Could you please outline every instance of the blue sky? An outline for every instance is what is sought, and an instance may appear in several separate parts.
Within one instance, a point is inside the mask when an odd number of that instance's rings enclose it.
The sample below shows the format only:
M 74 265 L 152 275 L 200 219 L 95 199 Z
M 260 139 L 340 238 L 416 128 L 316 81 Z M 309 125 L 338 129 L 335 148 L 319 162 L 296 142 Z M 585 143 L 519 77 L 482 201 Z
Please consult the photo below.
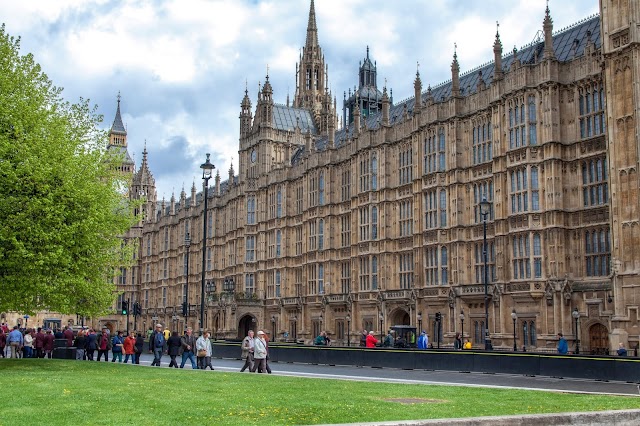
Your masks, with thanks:
M 139 166 L 146 140 L 151 170 L 156 180 L 159 199 L 171 197 L 172 191 L 178 197 L 183 185 L 189 195 L 193 180 L 201 188 L 199 165 L 209 152 L 224 181 L 233 157 L 234 169 L 238 168 L 238 116 L 246 82 L 254 109 L 260 82 L 264 82 L 268 66 L 276 103 L 285 103 L 288 92 L 293 100 L 295 89 L 295 65 L 305 40 L 310 0 L 24 0 L 0 0 L 1 21 L 5 23 L 9 34 L 22 37 L 22 54 L 32 53 L 55 84 L 64 88 L 65 99 L 76 102 L 81 96 L 98 105 L 108 128 L 114 118 L 117 93 L 121 92 L 123 120 L 128 130 L 129 151 Z M 492 47 L 498 20 L 504 54 L 531 42 L 542 27 L 546 0 L 431 0 L 399 1 L 371 0 L 315 0 L 320 45 L 329 68 L 329 83 L 341 111 L 342 93 L 357 84 L 358 65 L 370 46 L 370 57 L 377 62 L 379 87 L 386 80 L 396 102 L 413 95 L 413 82 L 418 61 L 423 84 L 437 85 L 451 77 L 450 67 L 455 43 L 462 73 L 493 59 Z M 556 31 L 598 12 L 598 0 L 551 0 L 549 4 Z

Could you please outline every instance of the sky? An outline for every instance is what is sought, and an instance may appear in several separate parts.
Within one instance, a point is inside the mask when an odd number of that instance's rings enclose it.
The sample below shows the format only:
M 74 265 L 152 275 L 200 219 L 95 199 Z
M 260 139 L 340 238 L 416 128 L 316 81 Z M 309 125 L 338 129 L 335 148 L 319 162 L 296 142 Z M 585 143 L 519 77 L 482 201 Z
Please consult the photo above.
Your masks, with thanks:
M 183 186 L 189 196 L 193 182 L 199 190 L 202 184 L 200 167 L 207 153 L 225 181 L 232 161 L 237 174 L 240 105 L 246 86 L 255 112 L 258 89 L 268 72 L 276 103 L 286 104 L 287 93 L 292 101 L 295 91 L 295 71 L 300 51 L 305 42 L 310 0 L 0 0 L 0 18 L 10 35 L 21 37 L 21 54 L 31 53 L 55 85 L 64 88 L 63 97 L 72 102 L 88 97 L 104 117 L 104 129 L 112 125 L 120 92 L 122 118 L 127 129 L 129 151 L 138 166 L 146 143 L 150 168 L 156 180 L 158 199 L 178 198 Z M 504 54 L 532 42 L 541 29 L 547 0 L 315 0 L 319 42 L 329 69 L 329 86 L 336 97 L 341 117 L 343 93 L 357 84 L 358 68 L 369 46 L 371 59 L 377 62 L 379 89 L 385 84 L 393 91 L 394 103 L 413 96 L 413 83 L 418 65 L 424 89 L 429 84 L 433 86 L 451 78 L 451 63 L 455 47 L 462 73 L 492 60 L 497 21 Z M 550 0 L 549 5 L 556 32 L 598 12 L 598 0 Z

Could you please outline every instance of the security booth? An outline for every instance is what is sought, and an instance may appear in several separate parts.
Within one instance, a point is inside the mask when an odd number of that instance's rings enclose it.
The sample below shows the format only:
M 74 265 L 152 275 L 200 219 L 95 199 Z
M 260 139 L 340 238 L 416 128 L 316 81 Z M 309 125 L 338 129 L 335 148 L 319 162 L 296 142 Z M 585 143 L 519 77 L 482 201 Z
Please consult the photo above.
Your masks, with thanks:
M 417 339 L 418 337 L 416 333 L 417 328 L 413 326 L 403 325 L 397 325 L 390 328 L 393 332 L 394 336 L 394 347 L 399 348 L 415 348 L 417 345 Z

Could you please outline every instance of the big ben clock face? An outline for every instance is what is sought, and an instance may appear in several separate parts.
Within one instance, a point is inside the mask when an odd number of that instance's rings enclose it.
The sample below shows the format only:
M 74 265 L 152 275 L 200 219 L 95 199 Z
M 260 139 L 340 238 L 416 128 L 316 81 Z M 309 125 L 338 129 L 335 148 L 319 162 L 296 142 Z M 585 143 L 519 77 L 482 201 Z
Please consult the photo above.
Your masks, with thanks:
M 251 162 L 254 163 L 256 162 L 257 158 L 257 154 L 255 150 L 252 150 L 250 156 Z

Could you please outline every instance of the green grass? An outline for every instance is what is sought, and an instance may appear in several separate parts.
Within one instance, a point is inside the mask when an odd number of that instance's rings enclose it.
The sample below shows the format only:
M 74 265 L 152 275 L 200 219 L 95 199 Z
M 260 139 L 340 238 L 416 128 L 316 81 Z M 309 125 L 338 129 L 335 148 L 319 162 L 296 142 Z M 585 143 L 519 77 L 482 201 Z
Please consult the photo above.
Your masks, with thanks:
M 196 424 L 260 425 L 338 423 L 521 414 L 625 409 L 640 408 L 640 398 L 634 397 L 591 395 L 534 391 L 424 385 L 412 385 L 301 378 L 269 375 L 211 372 L 57 360 L 1 360 L 0 365 L 0 382 L 3 406 L 0 417 L 0 425 L 31 424 L 61 425 Z M 410 404 L 385 401 L 393 398 L 420 398 L 434 401 Z

